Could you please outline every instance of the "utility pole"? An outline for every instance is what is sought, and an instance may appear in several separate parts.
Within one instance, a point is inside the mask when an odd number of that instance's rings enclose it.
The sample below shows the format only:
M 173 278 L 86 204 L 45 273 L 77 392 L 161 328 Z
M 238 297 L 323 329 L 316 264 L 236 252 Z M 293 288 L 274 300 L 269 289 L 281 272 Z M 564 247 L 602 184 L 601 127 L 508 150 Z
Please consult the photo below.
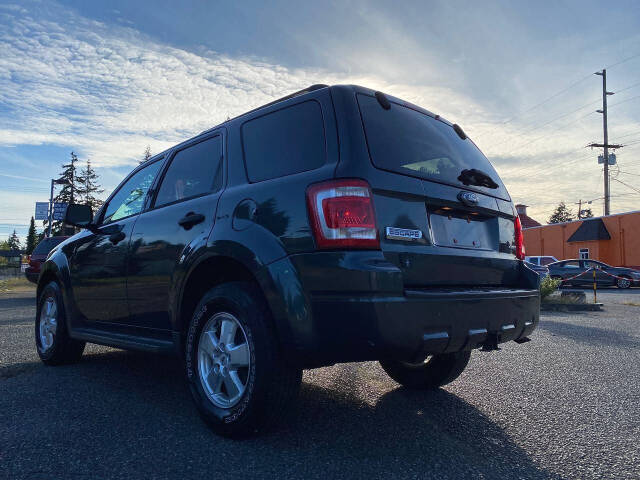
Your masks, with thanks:
M 602 113 L 603 117 L 603 124 L 604 140 L 603 144 L 604 152 L 604 205 L 605 215 L 610 215 L 610 200 L 609 157 L 608 133 L 607 116 L 607 96 L 615 93 L 606 91 L 606 69 L 604 69 L 600 72 L 595 72 L 596 75 L 602 76 L 602 85 L 603 105 L 602 110 L 597 110 L 598 113 Z M 591 146 L 595 146 L 595 144 L 591 144 Z

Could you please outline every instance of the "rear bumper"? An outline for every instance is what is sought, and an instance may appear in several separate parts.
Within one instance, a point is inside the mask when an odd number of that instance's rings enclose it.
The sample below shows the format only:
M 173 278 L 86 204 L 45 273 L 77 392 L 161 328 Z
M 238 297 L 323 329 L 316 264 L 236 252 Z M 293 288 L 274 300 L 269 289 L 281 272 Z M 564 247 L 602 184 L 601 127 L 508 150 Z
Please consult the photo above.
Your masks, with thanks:
M 386 262 L 380 253 L 378 259 L 373 253 L 357 252 L 357 254 L 342 254 L 334 264 L 331 255 L 326 253 L 302 255 L 282 259 L 269 267 L 277 279 L 276 288 L 282 289 L 279 296 L 285 301 L 284 308 L 273 308 L 273 295 L 270 300 L 281 338 L 295 361 L 307 367 L 352 361 L 374 360 L 384 358 L 411 359 L 422 353 L 431 354 L 469 350 L 489 343 L 496 344 L 527 337 L 536 327 L 539 321 L 540 300 L 537 274 L 523 268 L 522 286 L 506 288 L 459 288 L 403 289 L 400 271 Z M 309 270 L 310 263 L 322 262 L 322 268 Z
M 501 343 L 526 337 L 536 328 L 539 320 L 539 291 L 518 289 L 493 291 L 407 291 L 400 297 L 361 298 L 356 297 L 317 296 L 312 299 L 313 317 L 319 319 L 316 326 L 316 342 L 314 356 L 324 363 L 330 361 L 352 361 L 385 358 L 411 359 L 420 354 L 446 353 L 476 348 L 487 342 Z

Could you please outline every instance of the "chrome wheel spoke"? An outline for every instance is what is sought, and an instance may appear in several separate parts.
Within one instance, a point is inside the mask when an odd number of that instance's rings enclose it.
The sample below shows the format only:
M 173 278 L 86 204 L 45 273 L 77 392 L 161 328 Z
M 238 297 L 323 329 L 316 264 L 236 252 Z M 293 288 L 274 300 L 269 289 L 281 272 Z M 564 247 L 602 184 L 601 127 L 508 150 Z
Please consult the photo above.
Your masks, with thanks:
M 230 401 L 238 397 L 243 393 L 245 388 L 243 383 L 239 377 L 237 371 L 227 371 L 227 373 L 224 377 L 224 382 L 227 393 Z
M 207 382 L 211 390 L 211 392 L 216 394 L 220 393 L 223 381 L 223 377 L 219 371 L 217 372 L 212 368 L 209 373 L 207 377 Z
M 207 332 L 203 332 L 202 337 L 200 341 L 200 348 L 206 352 L 209 356 L 213 356 L 216 352 L 218 347 L 218 341 L 216 337 L 214 332 L 210 331 L 205 331 Z
M 237 324 L 235 320 L 226 318 L 222 321 L 221 325 L 220 342 L 225 345 L 229 345 L 233 343 L 237 328 Z
M 240 367 L 247 367 L 249 364 L 249 348 L 247 342 L 242 344 L 233 346 L 228 348 L 229 360 L 229 366 L 234 369 Z

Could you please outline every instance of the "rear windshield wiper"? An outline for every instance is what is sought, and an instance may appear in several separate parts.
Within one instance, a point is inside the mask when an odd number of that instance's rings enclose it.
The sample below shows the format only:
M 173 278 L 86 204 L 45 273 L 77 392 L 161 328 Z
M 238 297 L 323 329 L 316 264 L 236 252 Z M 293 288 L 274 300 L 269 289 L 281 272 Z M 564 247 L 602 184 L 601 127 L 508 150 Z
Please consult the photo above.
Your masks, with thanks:
M 498 184 L 493 181 L 491 177 L 487 174 L 479 170 L 475 169 L 464 169 L 461 173 L 457 178 L 460 181 L 465 185 L 471 185 L 489 188 L 494 189 L 498 188 Z

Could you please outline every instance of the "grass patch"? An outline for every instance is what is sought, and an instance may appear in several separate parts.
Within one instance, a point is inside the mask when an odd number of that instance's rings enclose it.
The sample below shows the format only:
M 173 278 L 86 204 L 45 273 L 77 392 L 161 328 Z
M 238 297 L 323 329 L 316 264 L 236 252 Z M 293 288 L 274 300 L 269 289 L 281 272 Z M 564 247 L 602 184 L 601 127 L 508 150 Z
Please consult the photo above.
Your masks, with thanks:
M 640 303 L 631 301 L 627 301 L 623 302 L 624 305 L 640 307 Z
M 26 291 L 35 289 L 36 285 L 30 282 L 24 277 L 13 277 L 15 278 L 4 279 L 0 280 L 0 292 L 4 293 L 7 292 L 22 291 Z

